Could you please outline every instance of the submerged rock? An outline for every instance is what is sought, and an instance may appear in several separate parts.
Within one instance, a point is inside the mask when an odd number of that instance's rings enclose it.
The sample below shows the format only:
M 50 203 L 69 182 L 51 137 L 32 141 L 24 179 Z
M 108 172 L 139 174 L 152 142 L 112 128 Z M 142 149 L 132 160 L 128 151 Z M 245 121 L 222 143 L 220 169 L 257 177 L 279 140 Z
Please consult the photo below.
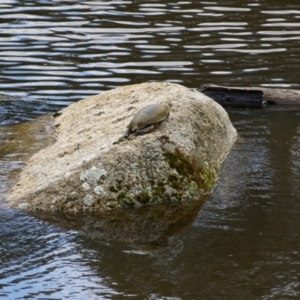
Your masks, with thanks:
M 55 143 L 33 155 L 20 175 L 20 180 L 11 193 L 8 202 L 11 207 L 30 210 L 77 212 L 81 211 L 98 212 L 124 207 L 136 207 L 151 204 L 197 200 L 212 189 L 222 164 L 236 138 L 236 131 L 232 125 L 225 110 L 211 99 L 196 91 L 191 90 L 177 84 L 165 83 L 146 83 L 126 86 L 84 99 L 66 108 L 56 117 L 55 122 L 57 138 Z M 170 116 L 151 132 L 143 135 L 131 135 L 124 141 L 113 145 L 123 133 L 135 113 L 145 105 L 162 102 L 166 101 L 172 104 Z

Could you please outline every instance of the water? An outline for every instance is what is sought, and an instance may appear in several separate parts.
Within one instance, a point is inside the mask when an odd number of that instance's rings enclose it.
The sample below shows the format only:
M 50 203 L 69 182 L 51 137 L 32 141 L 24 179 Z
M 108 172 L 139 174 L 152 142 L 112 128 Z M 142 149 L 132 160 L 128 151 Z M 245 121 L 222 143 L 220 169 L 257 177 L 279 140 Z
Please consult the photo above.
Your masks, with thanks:
M 123 85 L 151 81 L 172 81 L 194 88 L 206 83 L 225 85 L 299 88 L 300 4 L 295 0 L 287 2 L 266 0 L 260 1 L 187 1 L 173 2 L 151 1 L 146 3 L 141 1 L 30 1 L 2 0 L 0 6 L 0 90 L 7 97 L 0 104 L 0 131 L 1 196 L 0 223 L 0 299 L 258 299 L 300 299 L 299 217 L 300 145 L 299 110 L 229 110 L 230 117 L 239 133 L 239 137 L 223 167 L 216 189 L 206 202 L 190 207 L 175 207 L 140 210 L 136 216 L 130 212 L 123 213 L 127 227 L 122 231 L 118 225 L 121 217 L 113 215 L 96 224 L 86 217 L 75 221 L 86 229 L 74 228 L 74 220 L 70 217 L 64 222 L 52 216 L 45 216 L 41 219 L 5 208 L 5 194 L 29 155 L 50 142 L 52 133 L 43 118 L 35 128 L 16 124 L 59 109 L 84 97 Z M 149 246 L 147 240 L 157 241 Z
M 298 72 L 299 56 L 299 5 L 295 0 L 283 5 L 281 1 L 246 1 L 228 0 L 221 3 L 210 1 L 191 1 L 169 2 L 151 1 L 147 3 L 140 1 L 27 1 L 7 0 L 0 3 L 0 69 L 0 88 L 2 92 L 19 94 L 26 99 L 37 99 L 49 105 L 49 111 L 56 105 L 62 107 L 89 95 L 98 93 L 121 85 L 152 81 L 162 81 L 166 80 L 179 83 L 189 87 L 198 87 L 202 84 L 209 83 L 239 85 L 251 85 L 296 87 L 300 84 L 294 74 Z

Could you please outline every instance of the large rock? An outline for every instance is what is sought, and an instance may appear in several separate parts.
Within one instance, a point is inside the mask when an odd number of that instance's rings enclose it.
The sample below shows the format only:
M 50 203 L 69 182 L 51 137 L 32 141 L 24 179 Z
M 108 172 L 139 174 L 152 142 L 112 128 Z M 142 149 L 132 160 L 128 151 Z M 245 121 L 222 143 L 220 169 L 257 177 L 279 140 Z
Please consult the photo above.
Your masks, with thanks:
M 220 167 L 236 138 L 236 131 L 232 125 L 225 110 L 211 99 L 196 91 L 191 90 L 177 84 L 165 83 L 145 83 L 136 85 L 126 86 L 84 99 L 64 109 L 55 121 L 57 138 L 55 143 L 33 155 L 20 175 L 20 180 L 13 190 L 8 202 L 11 207 L 29 210 L 58 211 L 104 211 L 109 209 L 167 202 L 179 202 L 196 200 L 213 189 Z M 140 136 L 131 135 L 129 139 L 117 144 L 113 144 L 124 132 L 135 112 L 145 105 L 160 102 L 166 100 L 173 103 L 169 119 L 160 124 L 153 132 Z

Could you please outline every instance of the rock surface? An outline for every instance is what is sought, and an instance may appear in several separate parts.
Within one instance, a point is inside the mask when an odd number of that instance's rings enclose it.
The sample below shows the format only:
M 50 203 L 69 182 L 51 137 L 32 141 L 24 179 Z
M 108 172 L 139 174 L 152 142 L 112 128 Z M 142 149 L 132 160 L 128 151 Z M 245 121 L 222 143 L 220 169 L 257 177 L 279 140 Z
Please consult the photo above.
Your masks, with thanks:
M 14 188 L 8 200 L 9 206 L 30 211 L 40 210 L 74 212 L 85 211 L 90 212 L 95 211 L 99 212 L 122 207 L 138 207 L 143 205 L 170 202 L 180 202 L 198 199 L 213 188 L 221 166 L 236 138 L 236 131 L 232 125 L 225 110 L 211 99 L 198 92 L 176 84 L 158 82 L 126 86 L 105 92 L 99 95 L 89 97 L 65 108 L 55 120 L 57 138 L 56 142 L 32 156 L 27 165 L 21 173 L 19 182 Z M 170 117 L 159 125 L 153 132 L 143 135 L 131 135 L 128 139 L 117 144 L 113 144 L 125 131 L 134 114 L 145 105 L 169 100 L 173 104 Z

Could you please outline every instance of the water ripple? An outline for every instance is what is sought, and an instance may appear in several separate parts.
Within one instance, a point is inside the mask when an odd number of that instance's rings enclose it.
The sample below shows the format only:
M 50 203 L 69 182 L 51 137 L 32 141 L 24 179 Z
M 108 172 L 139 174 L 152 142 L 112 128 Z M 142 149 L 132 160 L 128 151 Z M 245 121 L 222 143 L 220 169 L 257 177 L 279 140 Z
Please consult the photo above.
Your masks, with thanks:
M 217 11 L 230 12 L 248 12 L 252 10 L 249 8 L 233 7 L 229 7 L 213 6 L 208 6 L 204 7 L 204 9 Z
M 266 57 L 277 53 L 277 62 L 285 62 L 287 57 L 295 59 L 287 54 L 289 50 L 296 46 L 300 35 L 296 29 L 300 25 L 292 17 L 298 14 L 298 10 L 285 9 L 281 11 L 274 6 L 271 8 L 261 4 L 257 6 L 253 3 L 246 6 L 208 2 L 196 3 L 189 1 L 162 3 L 135 3 L 131 1 L 116 1 L 54 2 L 35 0 L 24 3 L 17 1 L 2 1 L 0 32 L 0 64 L 1 68 L 0 87 L 6 93 L 21 92 L 25 91 L 32 97 L 39 98 L 43 94 L 47 97 L 47 101 L 56 104 L 77 100 L 94 92 L 98 93 L 123 84 L 154 80 L 180 82 L 188 86 L 195 87 L 206 82 L 222 83 L 221 74 L 232 74 L 229 79 L 231 83 L 240 84 L 239 76 L 252 84 L 272 84 L 274 79 L 270 72 L 278 66 L 268 58 L 257 68 L 251 67 L 256 63 L 255 56 L 262 55 Z M 282 76 L 282 84 L 295 84 L 297 79 L 285 82 L 291 76 Z M 289 68 L 293 71 L 296 64 L 291 63 Z M 202 59 L 209 56 L 214 58 L 211 60 Z M 279 14 L 285 18 L 278 18 Z
M 277 14 L 284 15 L 296 14 L 298 15 L 300 14 L 300 10 L 287 10 L 284 9 L 280 10 L 269 10 L 271 11 L 262 10 L 261 13 L 266 14 L 279 15 Z
M 39 221 L 25 215 L 11 211 L 1 211 L 1 220 L 5 220 L 9 222 L 10 228 L 3 227 L 4 223 L 0 224 L 1 229 L 0 234 L 2 242 L 0 248 L 1 258 L 0 295 L 1 299 L 38 299 L 51 297 L 51 299 L 93 299 L 98 294 L 114 293 L 111 289 L 104 285 L 102 280 L 94 274 L 86 263 L 81 251 L 76 242 L 76 235 L 72 233 L 65 233 L 53 227 L 44 225 Z M 2 250 L 9 245 L 17 256 L 13 257 Z M 77 295 L 80 289 L 80 296 Z M 13 222 L 8 219 L 13 219 Z

